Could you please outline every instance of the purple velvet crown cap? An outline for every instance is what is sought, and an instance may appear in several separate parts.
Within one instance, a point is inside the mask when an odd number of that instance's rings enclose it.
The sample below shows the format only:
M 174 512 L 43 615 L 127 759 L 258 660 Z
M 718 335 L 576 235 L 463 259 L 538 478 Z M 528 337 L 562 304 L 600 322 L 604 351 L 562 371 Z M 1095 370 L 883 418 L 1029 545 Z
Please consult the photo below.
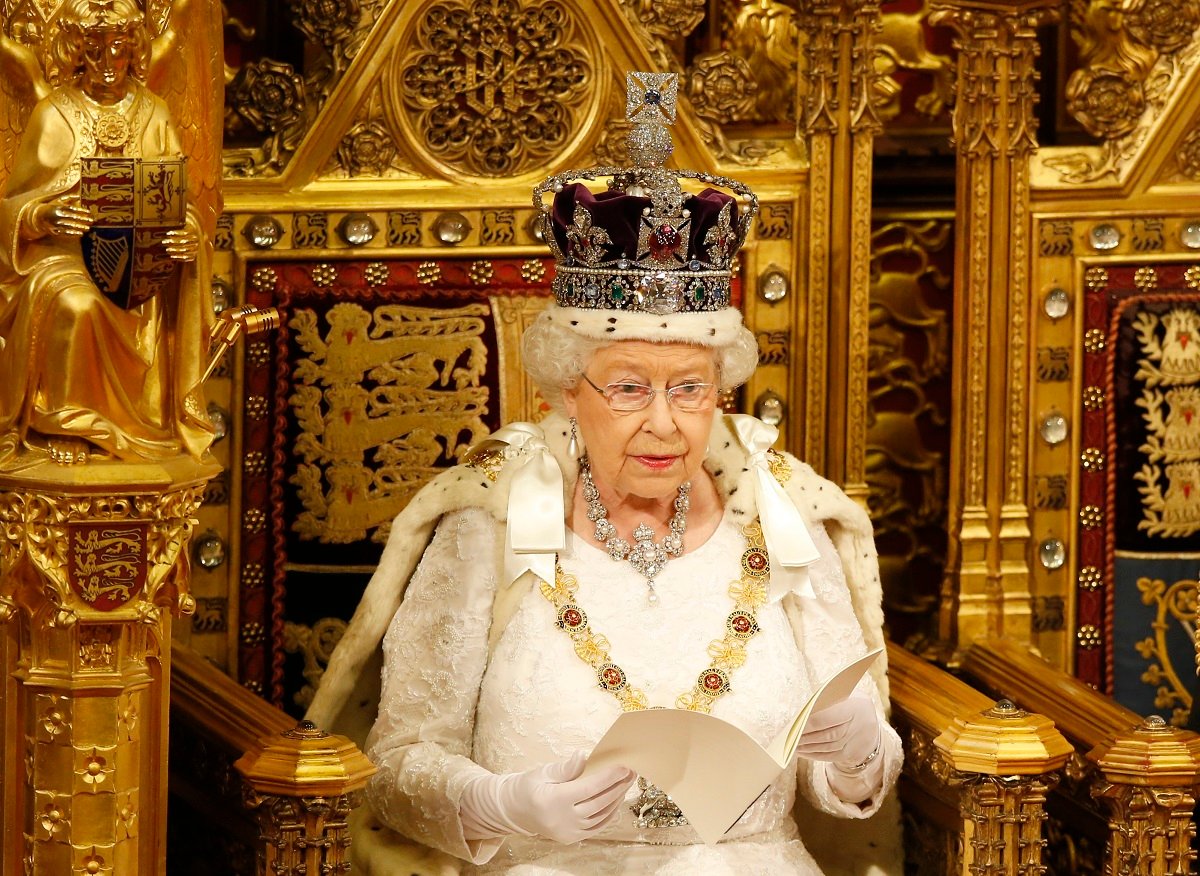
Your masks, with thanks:
M 589 212 L 593 225 L 606 231 L 612 244 L 603 245 L 603 261 L 623 259 L 636 260 L 643 210 L 651 205 L 651 198 L 610 190 L 593 194 L 583 183 L 572 183 L 563 187 L 553 198 L 551 227 L 559 249 L 569 260 L 573 260 L 566 229 L 573 224 L 576 206 L 581 205 Z M 705 240 L 710 230 L 716 226 L 720 212 L 726 204 L 731 204 L 730 219 L 734 228 L 738 227 L 738 206 L 735 198 L 717 189 L 706 188 L 697 194 L 690 195 L 683 200 L 683 209 L 690 211 L 691 217 L 688 227 L 688 244 L 684 263 L 693 260 L 709 263 L 713 260 L 705 248 Z

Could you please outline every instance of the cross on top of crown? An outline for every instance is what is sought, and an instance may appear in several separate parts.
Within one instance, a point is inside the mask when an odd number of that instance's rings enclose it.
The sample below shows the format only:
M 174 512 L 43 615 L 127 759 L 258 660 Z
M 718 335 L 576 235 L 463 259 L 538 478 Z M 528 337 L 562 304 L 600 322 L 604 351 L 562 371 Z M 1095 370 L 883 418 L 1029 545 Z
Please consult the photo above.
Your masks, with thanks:
M 634 124 L 673 124 L 676 117 L 676 102 L 678 90 L 678 76 L 674 73 L 629 72 L 626 77 L 627 93 L 626 119 Z

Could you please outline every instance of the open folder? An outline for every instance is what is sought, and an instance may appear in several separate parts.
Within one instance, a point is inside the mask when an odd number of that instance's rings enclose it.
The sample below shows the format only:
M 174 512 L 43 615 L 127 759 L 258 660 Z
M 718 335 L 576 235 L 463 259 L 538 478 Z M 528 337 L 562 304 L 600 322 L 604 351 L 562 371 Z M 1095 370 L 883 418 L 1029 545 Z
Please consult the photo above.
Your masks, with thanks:
M 877 649 L 847 665 L 820 685 L 786 729 L 765 748 L 735 725 L 709 714 L 681 709 L 652 709 L 622 713 L 590 753 L 585 774 L 614 764 L 630 768 L 670 796 L 705 843 L 716 843 L 788 765 L 811 714 L 847 699 L 882 649 Z

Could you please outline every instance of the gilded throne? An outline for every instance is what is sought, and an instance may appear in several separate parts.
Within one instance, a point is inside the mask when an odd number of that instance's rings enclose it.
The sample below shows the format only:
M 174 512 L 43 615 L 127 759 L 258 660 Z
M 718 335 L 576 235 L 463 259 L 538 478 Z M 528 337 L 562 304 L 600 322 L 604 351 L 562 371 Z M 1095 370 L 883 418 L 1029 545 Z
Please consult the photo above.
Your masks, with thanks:
M 547 169 L 619 161 L 622 74 L 632 68 L 682 72 L 681 163 L 729 172 L 764 192 L 762 212 L 740 266 L 739 300 L 760 344 L 761 372 L 730 405 L 779 422 L 786 444 L 872 509 L 881 551 L 892 652 L 892 699 L 912 765 L 901 786 L 908 853 L 925 870 L 1011 872 L 1011 848 L 1039 849 L 1056 872 L 1098 872 L 1102 860 L 1185 861 L 1196 772 L 1193 739 L 1169 728 L 1189 720 L 1194 612 L 1191 397 L 1195 155 L 1195 11 L 1189 3 L 1076 4 L 1024 3 L 873 4 L 468 2 L 417 3 L 226 3 L 223 210 L 209 196 L 212 307 L 279 306 L 288 331 L 219 364 L 205 388 L 221 474 L 204 489 L 189 585 L 197 612 L 175 630 L 172 754 L 174 870 L 219 842 L 232 869 L 251 872 L 259 832 L 270 838 L 261 854 L 317 855 L 304 831 L 341 839 L 361 764 L 321 791 L 250 768 L 261 826 L 232 817 L 242 789 L 230 763 L 249 748 L 302 762 L 324 744 L 318 730 L 293 731 L 379 551 L 379 536 L 419 484 L 504 420 L 538 417 L 539 399 L 512 365 L 514 340 L 547 295 L 549 268 L 527 191 Z M 27 45 L 48 27 L 43 4 L 7 2 L 2 39 Z M 492 23 L 512 40 L 464 52 L 443 34 Z M 217 136 L 220 113 L 205 109 L 183 133 Z M 533 71 L 555 68 L 539 92 L 497 71 Z M 1047 724 L 1024 712 L 1047 715 L 1075 749 L 1068 760 Z M 540 36 L 536 45 L 515 38 L 509 12 Z M 1036 103 L 1038 68 L 1058 101 Z M 1149 780 L 1127 769 L 1130 757 L 1156 765 Z M 197 844 L 192 823 L 219 824 Z M 1175 842 L 1138 845 L 1157 829 Z M 22 73 L 0 85 L 19 97 Z M 301 801 L 329 803 L 328 818 Z M 166 4 L 149 4 L 156 28 Z

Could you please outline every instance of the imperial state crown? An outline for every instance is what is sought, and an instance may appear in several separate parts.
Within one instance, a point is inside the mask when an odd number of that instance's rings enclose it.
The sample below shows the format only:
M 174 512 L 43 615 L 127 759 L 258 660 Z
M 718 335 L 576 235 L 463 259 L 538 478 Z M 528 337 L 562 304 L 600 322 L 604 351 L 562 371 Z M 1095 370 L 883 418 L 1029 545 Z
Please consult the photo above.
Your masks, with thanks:
M 627 120 L 633 125 L 626 139 L 632 167 L 601 167 L 569 171 L 550 177 L 534 189 L 534 203 L 541 212 L 542 229 L 558 265 L 552 286 L 557 304 L 563 307 L 656 314 L 720 311 L 730 306 L 733 263 L 758 210 L 757 197 L 743 183 L 702 172 L 664 168 L 673 148 L 669 125 L 675 121 L 678 86 L 676 73 L 627 73 Z M 609 178 L 608 190 L 593 193 L 582 181 Z M 696 181 L 709 186 L 695 194 L 683 189 L 682 181 Z M 554 192 L 550 206 L 545 203 L 544 195 Z

